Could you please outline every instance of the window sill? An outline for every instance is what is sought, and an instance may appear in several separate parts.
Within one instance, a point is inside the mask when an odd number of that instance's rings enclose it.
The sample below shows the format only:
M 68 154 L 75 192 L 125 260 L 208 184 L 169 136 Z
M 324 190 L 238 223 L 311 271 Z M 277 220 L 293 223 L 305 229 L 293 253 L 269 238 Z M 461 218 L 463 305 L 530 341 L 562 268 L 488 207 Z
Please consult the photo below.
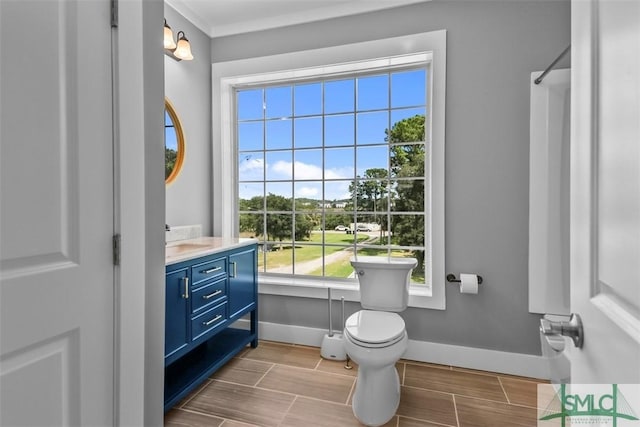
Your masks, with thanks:
M 328 287 L 332 288 L 332 299 L 341 299 L 343 296 L 346 301 L 360 302 L 359 285 L 357 282 L 349 281 L 338 281 L 306 278 L 286 277 L 279 277 L 258 275 L 258 286 L 259 294 L 309 298 L 326 299 Z M 432 291 L 430 286 L 416 286 L 410 287 L 409 303 L 409 307 L 436 309 L 443 309 L 432 296 Z

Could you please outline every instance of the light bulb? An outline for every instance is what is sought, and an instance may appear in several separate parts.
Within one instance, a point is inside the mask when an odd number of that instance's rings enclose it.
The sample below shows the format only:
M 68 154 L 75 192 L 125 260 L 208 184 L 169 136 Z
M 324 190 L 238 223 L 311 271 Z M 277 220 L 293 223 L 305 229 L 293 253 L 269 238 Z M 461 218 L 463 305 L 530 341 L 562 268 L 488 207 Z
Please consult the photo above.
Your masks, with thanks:
M 185 36 L 183 30 L 178 33 L 178 40 L 176 49 L 173 53 L 175 57 L 184 60 L 191 60 L 194 58 L 191 51 L 191 47 L 189 41 Z
M 176 44 L 173 38 L 173 34 L 172 30 L 168 25 L 165 18 L 164 25 L 164 31 L 163 44 L 165 49 L 169 49 L 172 50 L 176 48 Z

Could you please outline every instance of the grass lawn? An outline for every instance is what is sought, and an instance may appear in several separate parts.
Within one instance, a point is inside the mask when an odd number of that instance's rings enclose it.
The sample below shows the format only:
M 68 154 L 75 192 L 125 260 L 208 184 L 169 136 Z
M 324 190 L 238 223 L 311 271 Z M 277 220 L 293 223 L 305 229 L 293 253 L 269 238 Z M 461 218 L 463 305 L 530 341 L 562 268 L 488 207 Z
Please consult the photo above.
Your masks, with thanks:
M 308 240 L 296 242 L 295 262 L 302 262 L 320 258 L 322 254 L 322 246 L 306 245 L 310 243 L 322 243 L 323 234 L 326 244 L 345 245 L 343 246 L 324 246 L 326 255 L 342 250 L 348 246 L 353 245 L 355 235 L 338 232 L 328 232 L 314 231 Z M 275 244 L 273 250 L 267 252 L 267 265 L 271 268 L 290 266 L 294 262 L 291 244 L 287 242 L 280 245 Z M 326 276 L 348 278 L 354 270 L 346 258 L 326 265 L 325 270 Z M 387 253 L 386 249 L 362 248 L 358 250 L 359 255 L 374 256 L 383 256 Z M 412 281 L 416 283 L 425 283 L 424 271 L 413 270 Z M 391 255 L 398 257 L 411 257 L 410 251 L 392 251 Z M 313 276 L 322 276 L 322 267 L 307 273 Z M 264 263 L 263 253 L 258 253 L 258 264 L 261 268 Z M 367 240 L 370 236 L 364 235 L 358 235 L 358 243 Z M 243 237 L 254 237 L 248 235 Z
M 350 263 L 349 259 L 344 259 L 325 265 L 325 275 L 328 276 L 333 277 L 348 278 L 353 272 L 353 268 Z M 317 268 L 319 269 L 314 270 L 309 273 L 311 275 L 318 276 L 322 276 L 322 268 Z
M 325 276 L 347 278 L 352 274 L 353 268 L 348 259 L 344 259 L 325 265 Z M 379 256 L 386 255 L 386 251 L 381 252 L 380 250 L 366 248 L 358 250 L 360 255 L 374 256 L 378 255 Z M 413 270 L 412 275 L 412 282 L 425 284 L 425 276 L 424 271 Z M 404 251 L 392 251 L 391 255 L 395 257 L 411 257 L 411 253 Z M 309 275 L 322 276 L 322 268 L 310 271 Z
M 323 232 L 313 232 L 309 240 L 296 242 L 295 259 L 296 262 L 302 262 L 311 260 L 322 257 L 322 246 L 310 245 L 304 245 L 307 243 L 322 243 Z M 267 252 L 267 265 L 272 268 L 283 267 L 292 264 L 293 250 L 292 252 L 290 243 L 282 243 L 281 245 L 275 244 L 273 250 Z M 337 244 L 346 246 L 325 246 L 325 254 L 327 255 L 341 250 L 354 243 L 354 235 L 348 235 L 344 233 L 324 233 L 325 244 Z M 258 255 L 258 265 L 262 267 L 264 260 L 262 254 Z M 369 237 L 365 235 L 358 235 L 358 242 L 366 240 Z

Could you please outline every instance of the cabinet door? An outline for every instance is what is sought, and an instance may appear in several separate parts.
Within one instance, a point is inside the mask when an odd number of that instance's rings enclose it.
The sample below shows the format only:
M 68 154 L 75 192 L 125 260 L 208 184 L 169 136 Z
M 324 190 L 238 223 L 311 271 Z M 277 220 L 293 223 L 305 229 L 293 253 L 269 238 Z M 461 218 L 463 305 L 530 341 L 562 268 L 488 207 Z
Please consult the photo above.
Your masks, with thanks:
M 249 308 L 256 303 L 257 295 L 256 266 L 256 250 L 254 246 L 252 248 L 239 251 L 229 255 L 229 294 L 228 292 L 229 316 L 230 319 L 240 316 L 242 311 Z
M 170 273 L 166 275 L 166 292 L 165 315 L 165 358 L 186 346 L 189 342 L 188 338 L 189 302 L 189 285 L 188 268 Z

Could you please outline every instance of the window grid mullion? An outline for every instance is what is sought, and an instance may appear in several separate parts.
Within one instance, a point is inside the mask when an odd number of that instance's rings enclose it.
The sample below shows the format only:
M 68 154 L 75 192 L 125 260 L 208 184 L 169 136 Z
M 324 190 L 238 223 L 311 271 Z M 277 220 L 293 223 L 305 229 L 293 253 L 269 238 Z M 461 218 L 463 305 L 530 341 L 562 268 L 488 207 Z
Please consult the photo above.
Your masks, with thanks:
M 354 94 L 353 101 L 354 99 L 353 112 L 353 141 L 354 165 L 353 172 L 354 170 L 354 194 L 353 198 L 354 212 L 354 216 L 353 220 L 354 226 L 353 237 L 354 235 L 353 244 L 353 253 L 356 258 L 358 256 L 357 249 L 357 236 L 355 233 L 355 228 L 357 228 L 357 188 L 358 182 L 356 181 L 357 173 L 357 140 L 358 134 L 357 130 L 358 122 L 357 99 L 358 95 L 358 79 L 354 77 Z
M 266 189 L 267 185 L 266 176 L 267 159 L 266 144 L 266 91 L 263 87 L 262 92 L 262 130 L 263 128 L 262 142 L 263 166 L 262 164 L 263 174 L 263 242 L 264 240 L 263 249 L 263 269 L 266 273 L 267 265 L 267 250 L 266 252 L 268 238 L 267 225 L 267 197 Z
M 291 111 L 292 115 L 291 138 L 292 174 L 291 186 L 292 204 L 292 231 L 292 240 L 291 238 L 292 246 L 292 274 L 295 274 L 296 262 L 295 264 L 296 254 L 296 233 L 295 235 L 296 227 L 296 201 L 297 195 L 295 191 L 296 173 L 295 163 L 296 155 L 294 136 L 295 135 L 294 130 L 293 117 L 295 117 L 294 92 L 294 85 L 290 85 L 291 91 Z
M 387 141 L 389 153 L 387 168 L 387 173 L 388 185 L 389 191 L 387 191 L 387 236 L 386 241 L 387 245 L 391 246 L 391 230 L 392 226 L 391 219 L 391 202 L 390 189 L 391 167 L 391 151 L 392 147 L 391 142 L 391 100 L 392 100 L 391 96 L 392 84 L 391 73 L 387 73 L 388 81 L 388 91 L 387 95 L 388 97 L 387 104 L 388 108 L 387 121 L 387 129 L 389 130 L 389 134 L 387 137 Z M 387 254 L 391 255 L 390 249 Z
M 322 126 L 321 133 L 322 155 L 322 205 L 322 230 L 326 232 L 326 207 L 325 182 L 326 176 L 325 171 L 326 157 L 325 159 L 326 151 L 326 140 L 325 142 L 326 135 L 325 131 L 326 121 L 324 105 L 325 97 L 324 87 L 325 89 L 324 81 L 321 84 L 321 114 L 322 120 L 321 119 Z M 322 264 L 321 270 L 323 278 L 326 274 L 326 264 L 325 266 L 326 252 L 325 247 L 326 241 L 325 234 L 323 231 L 322 236 Z

